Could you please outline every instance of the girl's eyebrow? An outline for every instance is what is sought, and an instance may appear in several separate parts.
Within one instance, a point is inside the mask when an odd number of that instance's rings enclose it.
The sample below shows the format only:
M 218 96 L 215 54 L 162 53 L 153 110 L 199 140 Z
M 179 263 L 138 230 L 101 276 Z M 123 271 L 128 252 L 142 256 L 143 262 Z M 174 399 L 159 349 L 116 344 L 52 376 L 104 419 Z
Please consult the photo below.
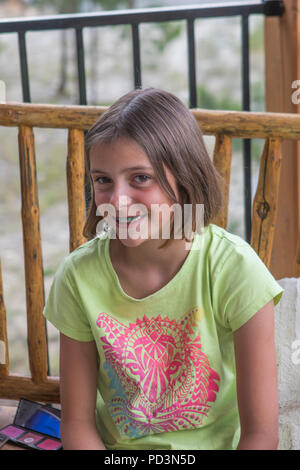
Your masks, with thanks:
M 152 170 L 152 168 L 148 166 L 133 166 L 135 167 L 130 167 L 122 169 L 120 173 L 122 174 L 128 172 L 128 171 L 145 170 Z M 100 169 L 93 169 L 89 172 L 92 174 L 99 173 L 107 174 L 106 172 Z

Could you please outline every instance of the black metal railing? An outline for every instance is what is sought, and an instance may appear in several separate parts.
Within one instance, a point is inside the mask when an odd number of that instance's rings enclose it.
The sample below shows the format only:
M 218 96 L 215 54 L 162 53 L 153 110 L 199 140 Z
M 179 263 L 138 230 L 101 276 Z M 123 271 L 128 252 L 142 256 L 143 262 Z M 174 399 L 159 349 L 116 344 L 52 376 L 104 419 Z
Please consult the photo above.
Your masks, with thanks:
M 255 1 L 242 1 L 229 3 L 203 4 L 192 7 L 158 8 L 131 10 L 118 10 L 111 12 L 106 11 L 86 14 L 73 14 L 30 18 L 4 19 L 0 20 L 0 33 L 18 33 L 19 52 L 23 97 L 23 102 L 30 102 L 30 88 L 27 59 L 26 38 L 26 31 L 58 30 L 72 28 L 75 32 L 77 56 L 79 103 L 83 105 L 87 105 L 86 82 L 84 56 L 83 28 L 116 25 L 131 25 L 132 37 L 134 88 L 142 87 L 142 77 L 140 53 L 139 25 L 143 23 L 181 20 L 187 23 L 189 103 L 190 108 L 197 108 L 197 91 L 195 34 L 194 23 L 197 18 L 205 18 L 239 16 L 241 20 L 242 46 L 242 58 L 241 62 L 242 74 L 242 107 L 244 111 L 250 111 L 249 49 L 249 15 L 260 14 L 267 16 L 281 16 L 284 10 L 284 6 L 282 0 L 259 0 Z M 244 140 L 244 195 L 246 239 L 250 243 L 251 233 L 251 151 L 250 140 Z

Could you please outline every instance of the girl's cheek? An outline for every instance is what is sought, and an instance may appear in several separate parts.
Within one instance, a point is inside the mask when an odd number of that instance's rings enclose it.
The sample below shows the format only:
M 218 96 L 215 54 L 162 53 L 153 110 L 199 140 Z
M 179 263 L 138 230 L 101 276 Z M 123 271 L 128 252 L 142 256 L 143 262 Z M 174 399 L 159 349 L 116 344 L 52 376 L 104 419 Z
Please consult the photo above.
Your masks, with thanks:
M 105 200 L 106 199 L 100 196 L 95 195 L 95 204 L 98 209 L 99 207 L 100 206 L 104 204 L 107 204 L 107 199 Z M 97 215 L 100 215 L 100 211 L 99 214 Z
M 103 191 L 97 190 L 94 186 L 94 198 L 97 206 L 98 205 L 101 203 L 106 203 L 108 199 L 108 195 L 102 190 Z
M 155 210 L 157 206 L 158 205 L 159 205 L 166 202 L 166 200 L 162 199 L 162 198 L 161 194 L 158 194 L 154 191 L 143 195 L 142 202 L 149 208 L 149 212 L 151 210 L 151 206 L 153 206 L 154 211 Z

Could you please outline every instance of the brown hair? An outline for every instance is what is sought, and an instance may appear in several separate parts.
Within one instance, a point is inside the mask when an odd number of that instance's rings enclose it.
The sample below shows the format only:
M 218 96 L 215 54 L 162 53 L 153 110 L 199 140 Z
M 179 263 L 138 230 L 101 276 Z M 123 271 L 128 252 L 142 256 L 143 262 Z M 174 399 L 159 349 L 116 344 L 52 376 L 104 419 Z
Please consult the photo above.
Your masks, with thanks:
M 220 210 L 222 203 L 222 196 L 219 184 L 221 177 L 215 168 L 206 150 L 202 135 L 197 123 L 189 109 L 174 95 L 163 90 L 152 88 L 144 89 L 137 89 L 126 94 L 116 101 L 99 119 L 90 129 L 85 137 L 85 158 L 86 170 L 90 178 L 91 199 L 83 232 L 84 236 L 89 239 L 96 237 L 96 224 L 104 217 L 96 215 L 96 207 L 94 196 L 93 184 L 90 173 L 89 151 L 93 145 L 103 142 L 108 143 L 122 137 L 127 137 L 132 139 L 141 147 L 148 157 L 152 165 L 161 186 L 175 203 L 179 203 L 184 210 L 183 204 L 192 204 L 192 226 L 195 231 L 195 210 L 196 204 L 204 204 L 204 226 L 207 226 Z M 177 201 L 165 175 L 163 164 L 167 166 L 176 179 L 180 201 Z M 171 229 L 171 239 L 174 235 L 174 225 Z M 166 246 L 169 240 L 161 246 Z

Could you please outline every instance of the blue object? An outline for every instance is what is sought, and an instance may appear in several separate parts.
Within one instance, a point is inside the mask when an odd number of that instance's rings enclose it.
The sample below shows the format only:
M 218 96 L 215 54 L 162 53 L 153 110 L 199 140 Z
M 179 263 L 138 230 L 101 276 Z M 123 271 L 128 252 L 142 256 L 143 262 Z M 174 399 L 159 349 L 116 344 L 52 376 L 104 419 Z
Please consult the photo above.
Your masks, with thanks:
M 32 430 L 46 434 L 51 435 L 49 436 L 60 438 L 60 420 L 58 417 L 51 413 L 41 409 L 38 409 L 29 419 L 25 424 L 26 427 Z

